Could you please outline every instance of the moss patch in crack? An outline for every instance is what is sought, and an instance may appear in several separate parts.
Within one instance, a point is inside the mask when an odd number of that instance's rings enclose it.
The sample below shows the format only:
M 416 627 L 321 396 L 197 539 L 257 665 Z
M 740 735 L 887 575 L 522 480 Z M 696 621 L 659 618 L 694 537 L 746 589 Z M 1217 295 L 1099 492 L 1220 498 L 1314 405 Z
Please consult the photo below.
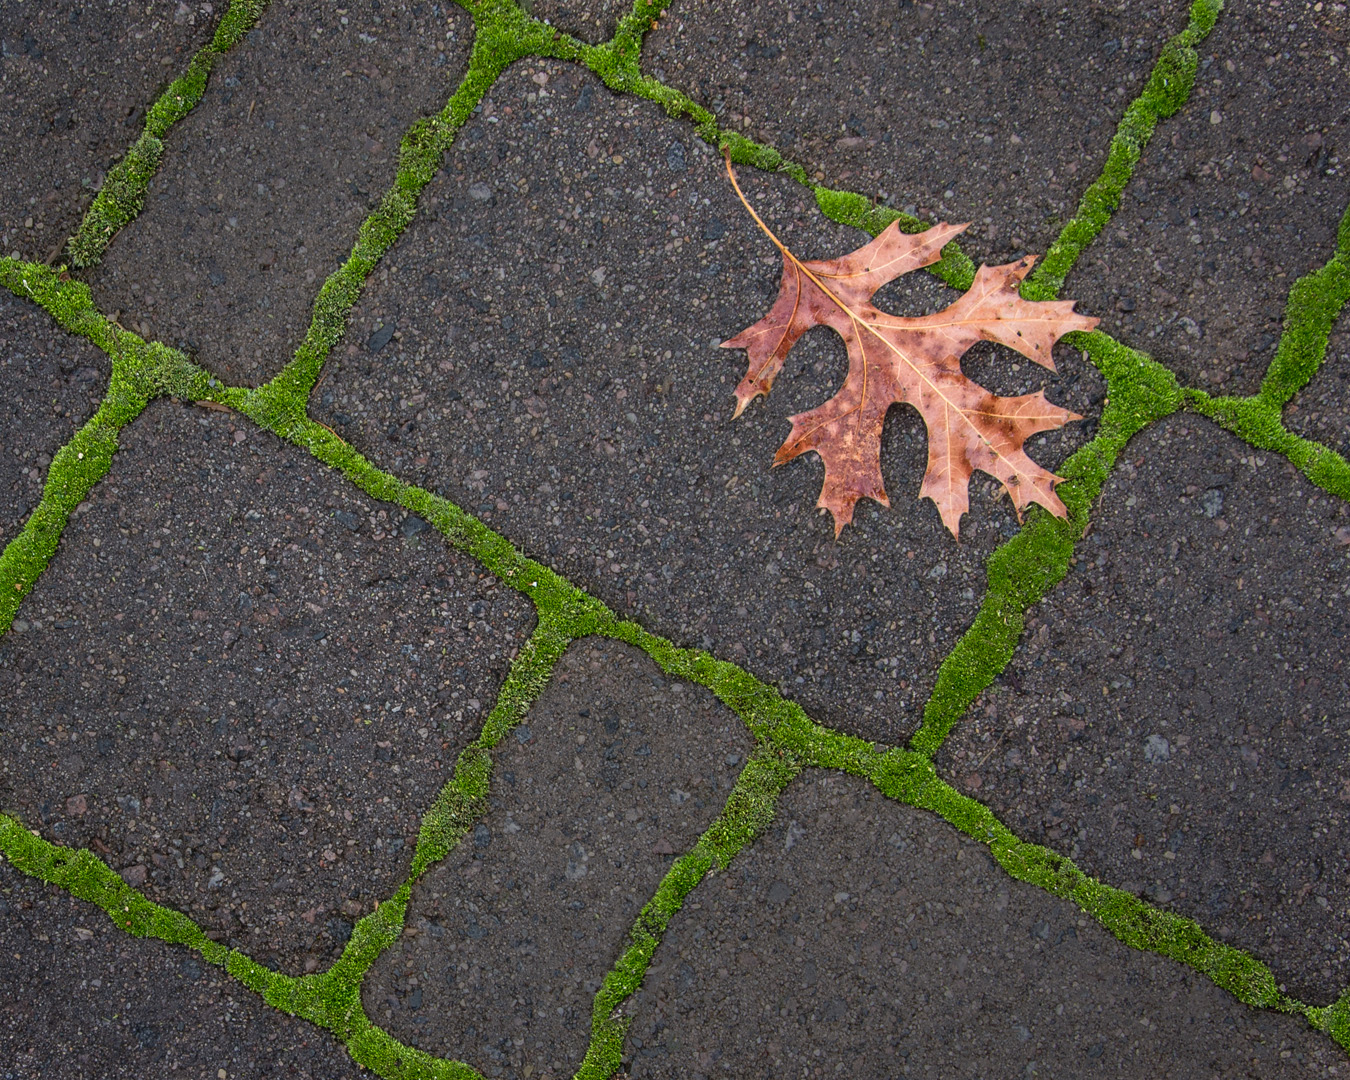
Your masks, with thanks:
M 1078 257 L 1107 224 L 1119 204 L 1120 196 L 1159 120 L 1177 112 L 1189 97 L 1198 63 L 1195 47 L 1209 34 L 1222 9 L 1222 0 L 1193 0 L 1187 26 L 1165 44 L 1142 93 L 1126 109 L 1110 145 L 1107 160 L 1099 177 L 1085 191 L 1074 217 L 1066 224 L 1040 265 L 1019 291 L 1028 299 L 1046 300 L 1055 298 Z M 875 204 L 863 196 L 810 183 L 801 168 L 768 159 L 763 166 L 788 172 L 812 188 L 821 211 L 835 221 L 862 229 L 875 236 L 895 220 L 905 232 L 919 232 L 929 226 L 914 216 Z M 976 266 L 955 241 L 943 248 L 942 260 L 926 269 L 946 284 L 963 292 L 971 286 Z M 758 155 L 742 149 L 742 157 L 733 159 L 759 165 Z M 735 144 L 749 142 L 738 136 L 727 136 Z
M 459 840 L 486 811 L 491 765 L 489 753 L 521 720 L 546 686 L 554 666 L 573 639 L 551 619 L 541 616 L 535 630 L 513 661 L 503 686 L 478 738 L 459 754 L 452 778 L 441 790 L 431 808 L 423 817 L 412 864 L 412 878 L 417 878 L 431 865 L 444 859 Z
M 18 535 L 0 552 L 0 635 L 8 630 L 21 604 L 56 551 L 70 515 L 109 470 L 121 428 L 135 419 L 153 398 L 165 392 L 170 383 L 205 396 L 208 379 L 181 354 L 159 343 L 148 343 L 97 312 L 86 284 L 67 280 L 45 265 L 0 257 L 0 286 L 41 306 L 66 330 L 84 337 L 111 357 L 112 369 L 107 391 L 97 411 L 55 455 L 48 472 L 41 500 Z
M 1346 207 L 1339 224 L 1336 253 L 1323 267 L 1297 280 L 1291 288 L 1286 305 L 1283 331 L 1274 357 L 1263 380 L 1259 396 L 1280 408 L 1316 374 L 1324 358 L 1331 330 L 1338 315 L 1350 297 L 1350 207 Z
M 555 664 L 572 640 L 555 622 L 542 616 L 533 634 L 516 656 L 479 736 L 460 753 L 451 776 L 423 818 L 409 876 L 392 898 L 380 904 L 374 912 L 358 921 L 340 959 L 324 974 L 292 979 L 254 967 L 233 974 L 264 996 L 274 1006 L 324 1026 L 343 1041 L 354 1060 L 384 1077 L 481 1080 L 480 1074 L 465 1063 L 438 1058 L 402 1044 L 369 1020 L 360 998 L 361 981 L 376 959 L 401 934 L 412 887 L 428 867 L 444 858 L 488 808 L 487 799 L 491 769 L 490 750 L 517 725 L 544 688 Z
M 1345 1050 L 1350 1051 L 1350 990 L 1345 990 L 1333 1005 L 1307 1010 L 1308 1018 L 1314 1027 L 1327 1033 Z
M 1286 304 L 1284 326 L 1279 345 L 1258 393 L 1248 398 L 1214 397 L 1199 389 L 1184 390 L 1185 404 L 1256 447 L 1283 455 L 1319 488 L 1350 502 L 1350 462 L 1331 448 L 1289 432 L 1282 422 L 1282 407 L 1315 375 L 1324 359 L 1332 326 L 1350 297 L 1350 207 L 1345 208 L 1338 227 L 1336 251 L 1325 265 L 1294 282 Z
M 735 855 L 772 821 L 779 796 L 800 769 L 773 746 L 764 744 L 749 758 L 723 808 L 692 849 L 673 862 L 651 899 L 645 904 L 629 934 L 629 944 L 605 978 L 594 1000 L 592 1012 L 592 1040 L 576 1076 L 580 1080 L 608 1080 L 621 1066 L 623 1043 L 630 1020 L 619 1013 L 625 1001 L 640 987 L 651 960 L 670 923 L 690 892 L 711 872 L 725 869 Z
M 266 998 L 270 1004 L 328 1028 L 345 1043 L 354 1060 L 385 1077 L 479 1078 L 479 1074 L 465 1063 L 437 1058 L 406 1046 L 369 1021 L 360 999 L 361 980 L 380 954 L 399 938 L 412 887 L 428 867 L 444 858 L 488 808 L 487 799 L 491 768 L 490 750 L 520 722 L 547 683 L 553 667 L 572 640 L 554 621 L 542 617 L 533 634 L 517 655 L 479 736 L 460 753 L 451 777 L 423 817 L 409 877 L 393 896 L 357 922 L 340 959 L 324 974 L 291 979 L 255 966 L 230 971 Z
M 435 176 L 446 152 L 506 65 L 528 56 L 552 56 L 585 63 L 594 68 L 606 67 L 607 46 L 589 46 L 569 38 L 528 15 L 510 0 L 485 0 L 479 4 L 461 3 L 475 19 L 475 33 L 468 69 L 444 108 L 434 116 L 418 119 L 401 139 L 397 175 L 376 209 L 362 223 L 349 257 L 321 285 L 307 333 L 290 362 L 246 404 L 249 415 L 271 427 L 269 416 L 300 416 L 331 349 L 346 331 L 346 321 L 363 288 L 365 280 L 414 219 L 420 193 Z
M 121 930 L 138 937 L 152 937 L 193 948 L 211 963 L 219 965 L 225 963 L 229 950 L 206 937 L 204 932 L 187 916 L 153 903 L 125 884 L 119 876 L 89 851 L 66 848 L 45 841 L 8 814 L 0 814 L 0 848 L 15 868 L 29 875 L 59 886 L 78 898 L 100 906 Z
M 1100 233 L 1118 207 L 1122 193 L 1159 120 L 1175 114 L 1189 98 L 1199 61 L 1195 48 L 1210 32 L 1222 9 L 1222 0 L 1193 0 L 1187 26 L 1164 45 L 1142 93 L 1127 108 L 1110 145 L 1107 160 L 1099 177 L 1085 191 L 1074 216 L 1064 227 L 1039 266 L 1019 291 L 1028 299 L 1047 300 L 1055 298 L 1083 249 Z
M 987 590 L 975 621 L 940 666 L 932 694 L 925 706 L 922 724 L 911 740 L 910 748 L 929 756 L 934 755 L 966 709 L 1006 666 L 1023 631 L 1026 611 L 1066 575 L 1075 544 L 1087 528 L 1089 512 L 1127 439 L 1146 426 L 1178 409 L 1182 402 L 1181 392 L 1172 373 L 1144 354 L 1120 344 L 1097 331 L 1067 335 L 1066 343 L 1083 349 L 1108 381 L 1109 394 L 1097 436 L 1059 468 L 1066 481 L 1056 489 L 1069 511 L 1064 520 L 1033 507 L 1022 530 L 993 553 L 987 565 Z
M 1209 34 L 1222 10 L 1222 0 L 1193 0 L 1187 26 L 1165 44 L 1140 96 L 1129 104 L 1113 138 L 1101 176 L 1085 191 L 1074 218 L 1066 224 L 1039 267 L 1020 290 L 1027 299 L 1053 299 L 1082 252 L 1109 221 L 1158 120 L 1175 114 L 1189 98 L 1198 64 L 1195 47 Z M 811 181 L 803 167 L 784 158 L 778 150 L 752 141 L 735 132 L 720 130 L 714 117 L 677 92 L 651 79 L 633 88 L 633 92 L 660 102 L 671 116 L 688 115 L 697 122 L 700 136 L 729 155 L 734 162 L 787 174 L 812 189 L 821 211 L 834 221 L 860 228 L 875 236 L 896 220 L 905 232 L 918 232 L 929 226 L 915 216 L 877 204 L 857 193 L 832 189 Z M 926 269 L 949 286 L 964 291 L 970 287 L 977 267 L 955 241 L 943 248 L 941 260 Z
M 302 415 L 308 395 L 315 384 L 328 353 L 346 331 L 346 319 L 360 295 L 366 278 L 415 217 L 418 196 L 439 168 L 442 156 L 506 63 L 485 46 L 480 34 L 475 40 L 468 70 L 442 112 L 415 122 L 401 140 L 398 166 L 394 181 L 375 210 L 361 223 L 355 243 L 345 262 L 326 279 L 318 292 L 309 329 L 291 361 L 268 383 L 256 391 L 251 406 L 256 414 Z
M 67 243 L 67 253 L 73 266 L 84 269 L 99 262 L 114 236 L 140 213 L 150 180 L 158 170 L 164 147 L 163 140 L 170 128 L 189 113 L 202 98 L 211 71 L 219 57 L 230 50 L 256 24 L 268 0 L 232 0 L 211 41 L 193 56 L 186 71 L 172 82 L 147 111 L 143 131 L 121 160 L 110 169 L 104 182 L 76 232 Z
M 867 776 L 886 796 L 935 813 L 973 839 L 987 846 L 994 859 L 1013 877 L 1071 901 L 1128 946 L 1170 957 L 1200 972 L 1250 1006 L 1303 1014 L 1312 1019 L 1309 1007 L 1279 992 L 1271 969 L 1246 953 L 1215 941 L 1194 921 L 1153 907 L 1132 894 L 1110 887 L 1083 873 L 1070 860 L 1039 845 L 1022 842 L 984 805 L 959 793 L 939 778 L 927 758 L 909 751 L 896 750 L 879 757 Z
M 270 1005 L 324 1027 L 343 1041 L 354 1060 L 384 1077 L 481 1080 L 480 1074 L 464 1063 L 441 1059 L 404 1045 L 370 1022 L 360 1001 L 360 984 L 368 968 L 401 932 L 412 885 L 429 864 L 442 856 L 486 809 L 487 751 L 519 721 L 545 684 L 554 664 L 568 641 L 547 625 L 539 628 L 517 656 L 480 737 L 461 754 L 455 772 L 424 820 L 411 875 L 392 897 L 358 921 L 340 959 L 325 973 L 295 978 L 264 967 L 242 953 L 212 942 L 191 918 L 149 901 L 89 851 L 68 849 L 42 839 L 11 816 L 0 814 L 0 851 L 22 872 L 55 884 L 103 909 L 118 927 L 130 933 L 190 947 L 259 995 Z
M 1280 408 L 1260 395 L 1246 398 L 1214 397 L 1203 391 L 1189 388 L 1183 391 L 1187 408 L 1213 420 L 1254 447 L 1280 454 L 1297 467 L 1313 483 L 1337 497 L 1350 501 L 1350 462 L 1333 450 L 1288 431 L 1283 425 Z
M 117 432 L 143 409 L 147 398 L 137 391 L 138 376 L 156 365 L 141 342 L 129 356 L 116 328 L 95 311 L 89 292 L 83 284 L 62 282 L 47 266 L 6 258 L 0 259 L 0 283 L 18 296 L 36 301 L 63 327 L 88 338 L 114 358 L 108 391 L 96 412 L 54 456 L 45 481 L 42 498 L 20 532 L 0 554 L 0 635 L 8 631 L 22 602 L 54 554 L 70 516 L 96 482 L 108 472 L 117 444 Z
M 609 43 L 624 62 L 631 62 L 632 69 L 637 72 L 643 40 L 655 21 L 659 19 L 673 0 L 635 0 L 633 7 L 618 20 L 614 34 Z

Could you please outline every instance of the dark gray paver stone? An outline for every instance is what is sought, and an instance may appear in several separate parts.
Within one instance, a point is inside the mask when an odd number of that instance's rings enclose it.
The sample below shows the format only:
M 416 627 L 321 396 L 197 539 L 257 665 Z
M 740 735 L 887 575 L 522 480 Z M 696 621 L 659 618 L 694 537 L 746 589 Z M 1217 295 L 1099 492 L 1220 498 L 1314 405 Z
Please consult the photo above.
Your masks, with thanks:
M 490 812 L 445 863 L 428 873 L 415 887 L 403 939 L 379 959 L 362 988 L 368 1014 L 398 1038 L 429 1051 L 467 1061 L 491 1075 L 563 1077 L 573 1074 L 589 1044 L 593 995 L 626 944 L 629 929 L 677 855 L 689 850 L 723 805 L 753 743 L 738 718 L 701 688 L 667 680 L 644 654 L 622 644 L 592 638 L 570 646 L 544 694 L 496 753 Z
M 102 910 L 25 876 L 0 864 L 0 1025 L 0 1076 L 7 1080 L 48 1080 L 54 1076 L 76 1080 L 153 1080 L 186 1077 L 214 1080 L 223 1072 L 230 1080 L 277 1077 L 293 1080 L 339 1080 L 364 1075 L 337 1041 L 321 1029 L 267 1006 L 260 997 L 184 948 L 130 937 L 114 927 Z
M 704 646 L 780 686 L 823 722 L 893 743 L 912 730 L 938 664 L 975 615 L 985 583 L 983 561 L 1017 526 L 1010 504 L 977 478 L 959 544 L 945 531 L 931 502 L 915 503 L 928 452 L 917 412 L 896 408 L 882 445 L 892 510 L 864 502 L 841 542 L 814 509 L 823 472 L 815 455 L 770 469 L 791 415 L 827 400 L 843 380 L 843 344 L 829 330 L 811 330 L 795 348 L 773 393 L 732 424 L 733 388 L 744 372 L 744 354 L 713 348 L 767 312 L 779 285 L 782 261 L 739 205 L 717 158 L 651 103 L 616 99 L 590 75 L 560 64 L 520 64 L 504 74 L 428 189 L 423 214 L 400 241 L 354 311 L 351 330 L 314 398 L 314 414 L 382 466 L 441 491 L 595 594 L 681 643 Z M 765 219 L 805 256 L 845 253 L 866 237 L 825 220 L 802 187 L 749 170 L 744 181 Z M 1023 364 L 974 349 L 966 370 L 1002 394 L 1047 386 L 1051 398 L 1089 417 L 1098 416 L 1101 384 L 1071 349 L 1060 348 L 1061 378 Z M 926 275 L 914 274 L 884 292 L 883 309 L 933 311 L 955 296 Z M 1080 423 L 1031 444 L 1033 455 L 1053 467 L 1092 430 Z M 370 336 L 389 324 L 398 326 L 390 342 L 372 353 Z
M 458 6 L 400 2 L 346 9 L 276 0 L 243 42 L 217 65 L 201 103 L 168 137 L 163 168 L 151 184 L 144 212 L 112 245 L 102 268 L 90 275 L 95 301 L 107 314 L 118 312 L 143 334 L 179 346 L 231 383 L 261 383 L 284 364 L 306 334 L 318 288 L 348 255 L 359 226 L 394 180 L 400 139 L 411 122 L 443 107 L 467 65 L 470 17 Z
M 0 4 L 0 143 L 6 158 L 5 183 L 0 189 L 0 254 L 40 261 L 57 256 L 111 167 L 142 132 L 146 106 L 185 69 L 193 53 L 210 40 L 219 16 L 172 0 L 152 0 L 145 4 L 95 4 L 65 0 L 6 0 Z
M 1322 367 L 1306 387 L 1299 391 L 1284 410 L 1285 427 L 1303 436 L 1321 442 L 1350 459 L 1350 322 L 1343 315 L 1330 337 Z
M 957 729 L 937 762 L 958 786 L 987 802 L 1020 835 L 1070 855 L 1089 873 L 1194 918 L 1217 937 L 1254 953 L 1302 1000 L 1328 1005 L 1350 981 L 1348 819 L 1350 809 L 1350 550 L 1336 532 L 1350 524 L 1350 508 L 1313 488 L 1282 459 L 1266 456 L 1194 417 L 1177 416 L 1136 438 L 1106 488 L 1102 510 L 1070 576 L 1033 613 L 1023 644 L 998 685 Z
M 96 410 L 106 386 L 111 367 L 105 354 L 85 341 L 65 332 L 40 308 L 7 292 L 0 296 L 0 418 L 0 545 L 14 538 L 41 499 L 48 466 L 54 454 Z
M 864 193 L 932 220 L 973 221 L 965 246 L 977 261 L 1003 262 L 1024 251 L 1044 252 L 1105 160 L 1107 147 L 1124 108 L 1141 90 L 1162 41 L 1185 26 L 1184 4 L 1126 11 L 1104 2 L 1056 7 L 1026 2 L 975 7 L 959 1 L 876 6 L 837 0 L 803 3 L 751 0 L 729 4 L 704 1 L 673 4 L 643 47 L 643 70 L 684 91 L 718 114 L 722 123 L 777 148 L 829 186 Z
M 533 623 L 533 612 L 429 533 L 407 540 L 383 508 L 312 459 L 228 415 L 163 403 L 125 430 L 111 472 L 68 527 L 59 553 L 0 646 L 1 806 L 52 841 L 92 849 L 152 899 L 192 915 L 213 936 L 294 974 L 334 960 L 356 916 L 392 894 L 406 875 L 418 824 L 461 745 L 477 730 L 516 648 Z
M 537 18 L 580 40 L 595 44 L 608 39 L 614 34 L 618 18 L 632 10 L 633 5 L 627 0 L 528 0 L 522 6 Z
M 1350 77 L 1344 61 L 1350 22 L 1343 5 L 1326 5 L 1322 11 L 1231 4 L 1201 48 L 1202 60 L 1192 97 L 1144 152 L 1114 220 L 1070 276 L 1065 290 L 1103 318 L 1103 329 L 1155 354 L 1187 383 L 1240 395 L 1255 393 L 1274 353 L 1288 291 L 1296 278 L 1326 262 L 1334 252 L 1337 224 L 1350 198 L 1350 176 L 1341 160 L 1350 141 L 1350 113 L 1328 103 L 1350 101 Z
M 1180 964 L 1123 946 L 1069 903 L 1009 879 L 981 847 L 931 816 L 885 799 L 861 779 L 809 770 L 787 788 L 773 826 L 728 868 L 696 889 L 671 924 L 641 992 L 624 1011 L 634 1016 L 626 1047 L 629 1078 L 757 1077 L 861 1075 L 899 1078 L 1000 1076 L 1229 1078 L 1337 1076 L 1343 1052 L 1300 1019 L 1250 1009 Z

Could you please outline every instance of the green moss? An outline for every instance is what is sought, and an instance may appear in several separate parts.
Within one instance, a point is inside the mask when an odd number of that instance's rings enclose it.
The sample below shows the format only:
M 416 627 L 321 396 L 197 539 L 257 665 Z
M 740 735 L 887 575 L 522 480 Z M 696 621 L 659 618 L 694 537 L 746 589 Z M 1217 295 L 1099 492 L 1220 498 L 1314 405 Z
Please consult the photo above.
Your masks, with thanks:
M 1075 216 L 1066 224 L 1039 267 L 1024 284 L 1021 292 L 1027 299 L 1046 300 L 1055 298 L 1080 254 L 1109 221 L 1158 120 L 1176 112 L 1189 96 L 1198 60 L 1194 48 L 1210 31 L 1222 8 L 1221 0 L 1194 0 L 1188 26 L 1164 46 L 1142 94 L 1128 106 L 1112 140 L 1102 173 L 1085 191 Z M 876 235 L 893 221 L 899 221 L 901 230 L 914 233 L 928 227 L 927 223 L 891 208 L 876 206 L 862 196 L 809 183 L 800 167 L 789 167 L 764 147 L 757 152 L 742 149 L 740 161 L 789 172 L 814 189 L 818 205 L 829 218 Z M 971 287 L 976 267 L 955 241 L 943 249 L 943 260 L 927 269 L 949 286 L 963 291 Z
M 1189 97 L 1198 61 L 1194 47 L 1209 34 L 1222 8 L 1221 0 L 1194 0 L 1187 27 L 1165 44 L 1141 95 L 1128 106 L 1112 140 L 1101 175 L 1085 190 L 1073 219 L 1066 224 L 1039 267 L 1024 284 L 1021 294 L 1030 299 L 1046 300 L 1055 298 L 1080 254 L 1109 221 L 1143 151 L 1153 135 L 1158 120 L 1173 115 Z
M 1248 1005 L 1302 1012 L 1306 1007 L 1278 992 L 1271 970 L 1249 955 L 1213 940 L 1192 920 L 1152 907 L 1131 894 L 1106 885 L 1082 872 L 1068 859 L 1041 846 L 1020 841 L 985 806 L 959 793 L 937 777 L 927 759 L 909 752 L 895 751 L 878 758 L 871 779 L 884 795 L 937 814 L 971 838 L 987 846 L 991 854 L 1009 875 L 1074 903 L 1120 940 L 1131 947 L 1170 957 L 1202 973 Z
M 449 848 L 484 811 L 490 761 L 487 752 L 520 718 L 546 682 L 548 671 L 566 645 L 553 627 L 541 625 L 516 659 L 481 736 L 462 753 L 455 773 L 424 820 L 410 878 L 373 912 L 358 921 L 339 961 L 325 974 L 294 978 L 264 967 L 243 954 L 212 942 L 190 918 L 146 900 L 89 851 L 66 849 L 41 839 L 9 815 L 0 815 L 0 850 L 18 870 L 58 885 L 103 909 L 118 927 L 132 934 L 191 947 L 276 1007 L 327 1028 L 344 1042 L 355 1060 L 387 1077 L 480 1077 L 465 1063 L 441 1060 L 399 1043 L 369 1022 L 360 1001 L 360 983 L 374 961 L 400 935 L 412 885 L 429 864 L 448 853 Z
M 1188 408 L 1209 418 L 1255 447 L 1283 455 L 1312 482 L 1329 493 L 1350 501 L 1350 463 L 1338 453 L 1322 445 L 1289 432 L 1283 425 L 1279 406 L 1260 395 L 1248 398 L 1212 397 L 1203 391 L 1187 389 L 1184 397 Z
M 1317 1029 L 1325 1031 L 1344 1049 L 1350 1052 L 1350 990 L 1345 990 L 1333 1005 L 1322 1008 L 1310 1008 L 1306 1010 L 1309 1020 Z
M 1195 48 L 1212 29 L 1222 9 L 1222 0 L 1193 0 L 1187 27 L 1165 44 L 1141 95 L 1128 106 L 1114 137 L 1101 176 L 1086 190 L 1074 218 L 1066 225 L 1039 268 L 1023 286 L 1023 295 L 1030 299 L 1052 299 L 1084 248 L 1099 234 L 1119 204 L 1120 196 L 1159 119 L 1173 115 L 1189 97 L 1198 61 Z M 686 116 L 695 121 L 700 136 L 738 163 L 787 174 L 812 190 L 822 211 L 834 221 L 860 228 L 875 236 L 895 220 L 905 232 L 919 232 L 928 225 L 909 214 L 876 205 L 859 194 L 831 189 L 811 180 L 802 166 L 785 158 L 779 151 L 718 127 L 714 116 L 682 94 L 650 78 L 617 87 L 661 103 L 670 116 Z M 927 270 L 955 289 L 968 290 L 975 274 L 975 264 L 955 241 L 943 249 L 943 258 Z
M 700 838 L 693 849 L 675 861 L 629 932 L 629 944 L 606 977 L 593 1003 L 592 1040 L 576 1077 L 592 1080 L 607 1080 L 620 1066 L 625 1035 L 630 1019 L 616 1015 L 625 1000 L 639 988 L 655 950 L 688 894 L 711 872 L 725 868 L 736 854 L 772 821 L 777 800 L 798 770 L 771 747 L 763 747 L 748 760 L 719 816 Z
M 450 781 L 443 787 L 431 809 L 423 816 L 412 866 L 412 878 L 417 878 L 430 866 L 444 858 L 485 811 L 491 765 L 488 752 L 520 721 L 546 685 L 553 667 L 572 639 L 554 623 L 542 617 L 534 632 L 516 657 L 480 736 L 461 753 Z
M 1276 352 L 1262 384 L 1259 396 L 1274 405 L 1283 406 L 1314 376 L 1323 361 L 1332 327 L 1350 295 L 1350 207 L 1346 207 L 1339 224 L 1337 252 L 1322 268 L 1298 280 L 1291 289 L 1286 305 L 1283 332 Z
M 10 815 L 0 813 L 0 850 L 16 869 L 28 875 L 59 886 L 78 898 L 101 907 L 119 929 L 138 937 L 151 937 L 192 948 L 213 964 L 223 965 L 229 954 L 228 950 L 209 939 L 188 917 L 153 903 L 125 884 L 119 876 L 89 851 L 65 848 L 42 839 Z
M 613 39 L 614 43 L 623 45 L 623 56 L 634 56 L 634 67 L 640 53 L 642 42 L 652 25 L 664 12 L 673 0 L 635 0 L 633 8 L 618 20 Z
M 987 591 L 975 621 L 940 666 L 933 692 L 925 706 L 922 725 L 911 741 L 911 748 L 930 756 L 936 752 L 967 708 L 1006 666 L 1023 631 L 1026 611 L 1066 575 L 1075 545 L 1087 528 L 1089 513 L 1121 449 L 1133 434 L 1181 406 L 1182 396 L 1173 374 L 1144 354 L 1128 348 L 1099 332 L 1069 334 L 1066 342 L 1083 350 L 1107 379 L 1110 390 L 1096 438 L 1068 459 L 1059 471 L 1066 481 L 1056 489 L 1068 511 L 1067 519 L 1059 519 L 1036 507 L 1032 509 L 1022 530 L 993 553 L 987 566 Z
M 109 388 L 98 410 L 53 457 L 39 505 L 0 555 L 0 635 L 8 630 L 21 604 L 53 556 L 71 514 L 110 467 L 120 428 L 140 414 L 148 399 L 146 389 L 147 373 L 157 368 L 157 355 L 138 339 L 112 324 L 95 311 L 86 285 L 63 281 L 50 267 L 0 257 L 0 285 L 42 306 L 65 328 L 86 337 L 107 351 L 113 359 Z
M 267 0 L 232 0 L 210 43 L 193 56 L 185 73 L 173 81 L 148 111 L 143 131 L 124 157 L 109 170 L 105 181 L 66 248 L 73 266 L 85 269 L 99 262 L 113 237 L 140 213 L 148 185 L 160 164 L 165 136 L 202 98 L 209 74 L 219 56 L 231 49 L 258 20 Z
M 505 66 L 524 54 L 530 44 L 540 45 L 544 36 L 541 27 L 512 4 L 503 4 L 502 10 L 509 13 L 509 26 L 477 29 L 468 69 L 445 107 L 436 116 L 416 121 L 400 142 L 399 166 L 392 186 L 384 195 L 378 208 L 361 224 L 351 255 L 321 286 L 306 336 L 291 361 L 247 403 L 244 410 L 267 426 L 274 426 L 279 417 L 299 418 L 329 352 L 346 331 L 346 320 L 371 272 L 415 216 L 419 194 L 437 173 L 444 155 L 467 120 Z

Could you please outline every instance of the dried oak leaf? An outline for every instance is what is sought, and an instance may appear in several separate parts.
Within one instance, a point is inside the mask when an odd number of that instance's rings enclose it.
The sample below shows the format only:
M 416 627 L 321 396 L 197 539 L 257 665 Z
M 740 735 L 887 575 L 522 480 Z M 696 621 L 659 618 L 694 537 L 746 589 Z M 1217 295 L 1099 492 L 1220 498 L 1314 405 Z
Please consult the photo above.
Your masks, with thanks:
M 749 370 L 736 389 L 737 417 L 754 397 L 767 394 L 791 347 L 809 327 L 827 325 L 844 337 L 849 357 L 848 374 L 840 392 L 820 407 L 791 417 L 792 431 L 775 456 L 775 466 L 812 450 L 825 462 L 825 478 L 818 505 L 833 513 L 836 535 L 851 521 L 856 501 L 867 496 L 889 507 L 880 468 L 880 442 L 886 412 L 895 403 L 911 404 L 922 414 L 928 432 L 929 458 L 920 496 L 933 499 L 947 528 L 957 536 L 961 517 L 968 509 L 968 484 L 974 468 L 987 472 L 1005 485 L 1018 512 L 1034 501 L 1061 518 L 1068 513 L 1053 488 L 1063 480 L 1038 465 L 1022 450 L 1026 437 L 1082 418 L 1049 402 L 1042 393 L 1000 398 L 963 375 L 959 358 L 979 339 L 1001 342 L 1052 371 L 1051 345 L 1068 331 L 1092 329 L 1099 320 L 1073 313 L 1074 301 L 1025 301 L 1017 288 L 1034 263 L 1034 255 L 1010 264 L 980 267 L 969 290 L 944 311 L 917 318 L 897 318 L 878 309 L 869 302 L 876 289 L 900 275 L 939 261 L 941 248 L 968 226 L 941 223 L 917 234 L 902 234 L 894 222 L 867 245 L 839 259 L 801 261 L 771 232 L 746 201 L 727 162 L 732 182 L 750 214 L 784 255 L 780 294 L 768 315 L 721 346 L 748 350 Z

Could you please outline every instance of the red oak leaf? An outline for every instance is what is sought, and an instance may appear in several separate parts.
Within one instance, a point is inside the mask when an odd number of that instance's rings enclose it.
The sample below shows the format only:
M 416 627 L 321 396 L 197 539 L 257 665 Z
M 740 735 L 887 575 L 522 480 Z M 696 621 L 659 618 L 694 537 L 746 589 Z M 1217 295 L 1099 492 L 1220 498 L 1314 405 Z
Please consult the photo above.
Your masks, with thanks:
M 879 287 L 904 273 L 939 261 L 941 248 L 968 226 L 941 223 L 917 234 L 902 234 L 895 222 L 869 243 L 840 259 L 804 261 L 797 258 L 764 224 L 744 198 L 728 163 L 728 174 L 747 209 L 784 256 L 779 296 L 768 315 L 721 346 L 748 350 L 748 372 L 736 389 L 737 417 L 757 395 L 767 394 L 791 347 L 809 327 L 829 325 L 846 341 L 849 372 L 839 392 L 820 407 L 791 417 L 792 431 L 775 456 L 775 466 L 812 450 L 825 462 L 825 479 L 818 505 L 833 513 L 836 535 L 851 521 L 856 502 L 865 496 L 889 506 L 879 466 L 883 419 L 892 405 L 905 402 L 918 410 L 927 425 L 929 456 L 920 496 L 934 500 L 944 523 L 955 536 L 968 505 L 968 484 L 974 468 L 992 475 L 1005 486 L 1018 512 L 1034 501 L 1061 518 L 1068 513 L 1053 488 L 1063 480 L 1036 464 L 1022 449 L 1028 436 L 1082 418 L 1047 401 L 1042 392 L 1014 397 L 999 397 L 965 377 L 959 358 L 978 340 L 999 341 L 1052 371 L 1051 346 L 1067 331 L 1092 329 L 1099 320 L 1073 313 L 1074 301 L 1028 301 L 1017 290 L 1036 259 L 1032 255 L 1008 265 L 980 267 L 969 290 L 942 312 L 916 318 L 895 317 L 872 306 L 871 297 Z

